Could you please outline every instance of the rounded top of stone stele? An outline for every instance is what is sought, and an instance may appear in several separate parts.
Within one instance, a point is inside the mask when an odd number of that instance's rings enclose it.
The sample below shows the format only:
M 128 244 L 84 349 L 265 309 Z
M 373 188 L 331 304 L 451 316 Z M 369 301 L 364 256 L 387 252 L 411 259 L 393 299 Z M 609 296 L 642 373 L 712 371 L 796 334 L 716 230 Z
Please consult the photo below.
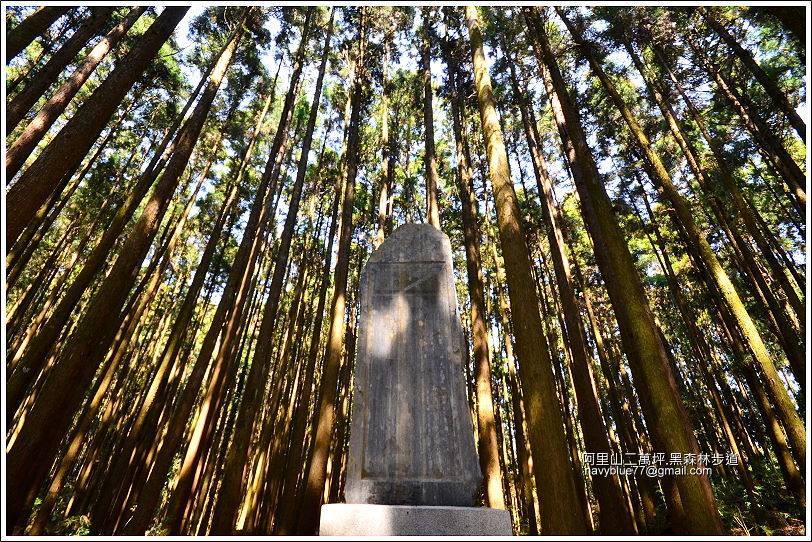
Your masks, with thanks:
M 404 224 L 394 230 L 379 248 L 373 252 L 367 263 L 380 262 L 408 262 L 431 261 L 451 261 L 451 254 L 450 241 L 446 235 L 430 224 Z

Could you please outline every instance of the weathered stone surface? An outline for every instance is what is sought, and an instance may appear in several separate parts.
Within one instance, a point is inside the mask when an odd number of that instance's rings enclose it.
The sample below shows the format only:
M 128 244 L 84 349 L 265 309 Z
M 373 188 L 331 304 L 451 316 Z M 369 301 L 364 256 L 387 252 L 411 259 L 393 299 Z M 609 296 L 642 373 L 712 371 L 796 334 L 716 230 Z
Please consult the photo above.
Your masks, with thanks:
M 512 536 L 510 513 L 506 510 L 443 506 L 412 506 L 357 504 L 330 504 L 322 506 L 319 532 L 319 536 Z
M 399 228 L 373 253 L 362 272 L 360 288 L 361 312 L 354 383 L 353 412 L 345 494 L 346 502 L 400 505 L 473 506 L 481 475 L 475 450 L 472 423 L 465 392 L 463 363 L 465 351 L 453 279 L 451 250 L 448 238 L 431 225 L 407 224 Z

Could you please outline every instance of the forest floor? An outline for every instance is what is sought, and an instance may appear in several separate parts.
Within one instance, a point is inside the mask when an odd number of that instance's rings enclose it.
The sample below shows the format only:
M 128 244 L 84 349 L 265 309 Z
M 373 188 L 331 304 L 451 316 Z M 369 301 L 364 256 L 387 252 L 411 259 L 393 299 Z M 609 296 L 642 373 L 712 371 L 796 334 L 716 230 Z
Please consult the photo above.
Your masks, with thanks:
M 756 529 L 761 532 L 754 532 L 753 528 L 740 525 L 731 526 L 728 534 L 735 536 L 768 535 L 783 536 L 804 536 L 806 532 L 803 519 L 799 519 L 790 517 L 786 519 L 785 525 L 772 527 L 763 527 Z

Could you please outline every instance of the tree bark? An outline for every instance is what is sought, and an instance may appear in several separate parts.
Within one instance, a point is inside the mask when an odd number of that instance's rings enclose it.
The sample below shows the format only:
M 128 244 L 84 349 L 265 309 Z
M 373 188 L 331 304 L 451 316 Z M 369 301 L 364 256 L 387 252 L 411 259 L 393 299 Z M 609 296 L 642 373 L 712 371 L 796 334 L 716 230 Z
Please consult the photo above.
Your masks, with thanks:
M 798 316 L 803 314 L 803 304 L 775 256 L 769 241 L 757 224 L 758 216 L 745 200 L 739 187 L 728 167 L 723 155 L 721 145 L 710 133 L 697 109 L 690 99 L 674 73 L 666 63 L 664 57 L 658 47 L 654 47 L 654 52 L 687 106 L 692 118 L 702 133 L 709 146 L 717 164 L 717 168 L 724 184 L 726 193 L 733 202 L 746 229 L 754 239 L 762 255 L 767 262 L 775 279 L 779 281 L 788 300 Z M 674 136 L 683 142 L 689 162 L 696 164 L 697 176 L 706 192 L 711 192 L 711 187 L 703 176 L 695 150 L 691 147 L 677 122 L 674 114 L 663 96 L 655 90 L 654 94 L 657 101 L 663 104 L 663 111 L 673 128 Z M 799 284 L 799 288 L 802 293 L 804 288 Z
M 770 389 L 776 401 L 776 407 L 785 423 L 791 445 L 800 458 L 806 455 L 806 441 L 804 425 L 784 386 L 780 380 L 770 354 L 762 340 L 760 334 L 732 283 L 696 222 L 691 209 L 672 183 L 669 175 L 646 135 L 606 74 L 596 60 L 589 43 L 585 42 L 574 25 L 564 16 L 562 10 L 557 10 L 592 67 L 592 71 L 597 75 L 615 105 L 620 111 L 639 147 L 645 154 L 654 171 L 653 181 L 658 182 L 664 193 L 673 206 L 675 212 L 686 231 L 690 243 L 694 246 L 727 305 L 736 319 L 748 346 L 765 375 L 766 384 Z
M 337 401 L 336 393 L 345 335 L 345 319 L 347 286 L 350 256 L 350 247 L 353 231 L 352 215 L 354 206 L 355 184 L 359 161 L 360 125 L 360 110 L 365 99 L 365 72 L 364 65 L 367 34 L 364 7 L 361 11 L 357 42 L 358 52 L 356 63 L 355 79 L 350 98 L 351 108 L 346 159 L 347 174 L 342 209 L 338 251 L 334 273 L 334 289 L 330 312 L 331 318 L 320 389 L 320 395 L 310 460 L 307 471 L 302 503 L 297 524 L 297 534 L 312 534 L 317 532 L 320 515 L 320 507 L 327 477 L 327 466 L 331 442 L 331 436 Z
M 341 203 L 342 185 L 340 179 L 336 186 L 326 250 L 318 299 L 305 372 L 305 380 L 302 386 L 302 393 L 291 438 L 291 445 L 286 462 L 288 466 L 283 484 L 288 498 L 280 500 L 280 508 L 277 512 L 274 533 L 281 535 L 289 535 L 296 527 L 298 493 L 297 482 L 301 468 L 305 458 L 305 435 L 308 425 L 308 411 L 311 400 L 314 374 L 316 370 L 316 363 L 321 343 L 321 335 L 327 292 L 330 281 L 330 272 L 333 244 L 338 225 L 338 211 Z
M 480 27 L 476 7 L 468 5 L 466 12 L 481 120 L 485 137 L 490 175 L 496 206 L 500 237 L 504 258 L 515 333 L 520 375 L 526 404 L 530 445 L 533 452 L 536 483 L 548 492 L 540 500 L 542 520 L 542 534 L 586 534 L 587 530 L 579 502 L 560 409 L 557 403 L 550 354 L 541 340 L 542 330 L 538 298 L 520 212 L 508 169 L 508 163 L 483 49 Z
M 59 49 L 50 57 L 48 61 L 33 77 L 28 83 L 8 104 L 6 111 L 6 133 L 11 133 L 34 105 L 40 99 L 59 76 L 86 45 L 88 41 L 104 27 L 115 10 L 113 7 L 92 8 L 93 12 Z
M 744 49 L 720 22 L 705 8 L 699 5 L 696 9 L 733 52 L 736 56 L 753 75 L 770 97 L 775 105 L 782 111 L 788 122 L 795 130 L 802 141 L 806 142 L 806 124 L 800 116 L 790 104 L 788 98 L 778 87 L 775 81 L 767 75 L 755 60 L 750 52 Z
M 16 26 L 6 32 L 6 64 L 23 51 L 32 41 L 42 34 L 60 17 L 69 11 L 72 7 L 50 6 L 45 6 L 40 8 L 24 19 Z
M 206 81 L 203 77 L 198 86 L 187 101 L 184 109 L 167 132 L 161 144 L 155 149 L 152 160 L 142 173 L 111 221 L 107 226 L 101 238 L 86 259 L 81 269 L 50 316 L 32 340 L 29 348 L 20 360 L 19 365 L 28 369 L 18 373 L 7 383 L 7 415 L 13 415 L 24 397 L 25 393 L 32 381 L 43 370 L 49 352 L 68 322 L 76 305 L 108 257 L 109 252 L 144 198 L 165 164 L 165 159 L 176 147 L 180 140 L 182 133 L 177 130 Z M 176 136 L 170 146 L 171 136 Z M 210 68 L 215 67 L 212 61 Z
M 561 219 L 553 199 L 552 184 L 534 127 L 525 97 L 518 85 L 518 80 L 512 63 L 510 63 L 511 75 L 519 106 L 536 177 L 543 219 L 545 223 L 557 288 L 562 306 L 572 364 L 571 375 L 578 402 L 578 411 L 586 448 L 591 452 L 611 453 L 611 447 L 598 403 L 585 336 L 573 287 L 569 260 L 560 226 Z M 636 528 L 631 512 L 627 507 L 617 475 L 606 476 L 598 475 L 591 478 L 594 492 L 600 507 L 600 520 L 601 532 L 608 535 L 625 534 L 636 534 Z
M 121 253 L 92 300 L 66 350 L 44 384 L 38 399 L 33 406 L 7 457 L 12 474 L 7 481 L 8 496 L 7 511 L 10 525 L 16 523 L 21 513 L 38 491 L 51 465 L 60 442 L 84 394 L 78 391 L 87 388 L 117 328 L 117 318 L 110 318 L 110 314 L 118 314 L 154 237 L 181 175 L 187 164 L 209 110 L 241 36 L 239 31 L 229 48 L 222 55 L 192 116 L 186 125 L 178 147 L 138 221 L 122 247 Z M 171 28 L 187 10 L 173 11 L 168 7 L 163 13 L 172 13 Z
M 107 54 L 121 39 L 146 9 L 145 7 L 134 7 L 122 22 L 109 31 L 106 35 L 90 52 L 55 93 L 51 96 L 8 149 L 6 156 L 6 175 L 9 180 L 19 171 L 38 143 L 65 109 L 71 100 Z M 7 108 L 6 133 L 11 132 L 53 81 L 64 66 L 58 66 L 51 80 L 39 80 L 40 74 L 15 97 Z M 101 17 L 100 28 L 107 18 Z M 50 69 L 48 62 L 42 71 Z M 93 33 L 98 29 L 92 27 Z M 88 39 L 84 39 L 82 46 Z
M 31 165 L 9 189 L 7 195 L 7 208 L 14 210 L 6 217 L 7 229 L 7 247 L 13 246 L 23 229 L 32 219 L 36 211 L 48 198 L 66 172 L 79 163 L 94 143 L 121 101 L 187 12 L 189 7 L 170 7 L 166 8 L 128 54 L 116 66 L 114 70 L 78 110 Z
M 322 61 L 316 83 L 309 117 L 300 154 L 296 178 L 288 203 L 288 210 L 274 264 L 274 269 L 261 323 L 255 352 L 247 378 L 245 391 L 235 423 L 234 438 L 226 456 L 223 478 L 218 493 L 218 499 L 214 511 L 210 533 L 218 535 L 230 534 L 236 523 L 239 503 L 243 487 L 243 473 L 248 456 L 253 417 L 261 401 L 271 362 L 271 336 L 274 330 L 295 226 L 298 218 L 298 213 L 313 133 L 320 103 L 322 87 L 332 34 L 334 9 L 332 10 L 325 39 Z M 311 27 L 312 7 L 307 9 L 301 43 L 306 43 Z
M 422 33 L 421 62 L 421 72 L 423 84 L 423 119 L 425 144 L 424 163 L 426 178 L 426 197 L 427 209 L 426 214 L 427 222 L 439 230 L 440 225 L 437 182 L 438 178 L 434 133 L 433 102 L 433 93 L 431 79 L 431 49 L 430 32 L 431 24 L 429 19 L 430 15 L 430 8 L 423 7 L 421 13 L 423 22 Z
M 469 164 L 467 144 L 463 137 L 461 117 L 464 104 L 460 97 L 457 81 L 457 64 L 452 55 L 451 47 L 446 36 L 442 43 L 443 54 L 448 68 L 448 84 L 451 94 L 451 106 L 457 161 L 457 185 L 462 208 L 463 233 L 466 256 L 466 269 L 471 310 L 471 321 L 476 389 L 476 409 L 478 444 L 477 449 L 485 487 L 486 505 L 492 508 L 506 509 L 502 483 L 502 472 L 499 461 L 499 452 L 494 415 L 494 403 L 492 395 L 490 349 L 485 306 L 481 256 L 479 251 L 480 237 L 477 225 L 476 204 L 472 189 L 472 178 Z
M 547 91 L 572 174 L 581 200 L 583 216 L 594 243 L 596 257 L 618 321 L 625 349 L 636 378 L 639 396 L 657 447 L 665 452 L 700 453 L 684 408 L 680 400 L 665 348 L 653 318 L 644 289 L 605 190 L 584 134 L 577 109 L 572 102 L 537 15 L 533 10 L 524 7 L 523 11 L 534 31 L 540 50 L 541 65 Z M 722 533 L 722 526 L 708 479 L 703 476 L 680 476 L 677 481 L 683 501 L 688 507 L 692 522 L 688 525 L 676 525 L 692 533 Z
M 383 242 L 386 234 L 387 224 L 391 219 L 389 207 L 392 196 L 394 176 L 394 145 L 390 142 L 389 119 L 389 89 L 390 83 L 388 79 L 390 58 L 390 50 L 393 31 L 391 27 L 389 32 L 384 38 L 384 56 L 382 68 L 381 122 L 381 145 L 382 153 L 381 184 L 378 208 L 378 218 L 377 229 L 373 243 L 373 248 L 380 246 Z
M 806 207 L 806 177 L 800 167 L 794 160 L 782 143 L 755 111 L 749 99 L 734 89 L 704 52 L 693 42 L 690 36 L 686 36 L 688 43 L 703 66 L 713 78 L 719 89 L 732 105 L 747 129 L 759 144 L 768 161 L 775 168 L 790 187 L 793 195 L 797 200 L 801 208 Z

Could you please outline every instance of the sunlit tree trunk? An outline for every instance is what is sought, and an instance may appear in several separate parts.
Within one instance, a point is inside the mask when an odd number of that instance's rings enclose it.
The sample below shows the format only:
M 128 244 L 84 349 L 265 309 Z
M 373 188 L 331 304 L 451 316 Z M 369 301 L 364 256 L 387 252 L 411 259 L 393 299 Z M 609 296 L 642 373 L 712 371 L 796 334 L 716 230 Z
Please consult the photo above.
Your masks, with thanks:
M 618 321 L 625 348 L 634 373 L 640 399 L 657 447 L 665 451 L 700 453 L 679 395 L 665 348 L 662 342 L 638 274 L 604 188 L 586 140 L 578 113 L 572 102 L 537 15 L 530 8 L 522 8 L 536 36 L 547 91 L 572 174 L 581 200 L 582 213 L 594 243 L 596 257 Z M 683 504 L 688 506 L 692 520 L 690 524 L 676 526 L 688 532 L 721 534 L 722 526 L 708 479 L 704 476 L 680 476 L 678 482 Z
M 350 96 L 351 112 L 348 130 L 346 160 L 347 174 L 343 200 L 337 258 L 334 273 L 334 286 L 327 346 L 321 378 L 315 430 L 297 526 L 297 534 L 314 534 L 318 529 L 321 502 L 327 478 L 327 466 L 336 407 L 336 391 L 345 334 L 345 315 L 351 239 L 354 228 L 352 217 L 355 199 L 355 185 L 359 159 L 360 127 L 360 110 L 366 94 L 364 86 L 365 76 L 364 62 L 367 36 L 364 8 L 360 7 L 355 76 Z
M 471 320 L 476 389 L 478 453 L 485 486 L 486 503 L 489 507 L 502 509 L 506 508 L 502 485 L 502 474 L 499 462 L 499 453 L 494 416 L 494 405 L 492 395 L 490 349 L 485 306 L 481 256 L 479 248 L 480 236 L 477 225 L 476 204 L 472 188 L 472 180 L 468 157 L 467 144 L 463 136 L 461 113 L 464 108 L 459 92 L 457 81 L 457 66 L 446 37 L 442 42 L 443 52 L 448 69 L 448 83 L 451 93 L 451 105 L 457 160 L 457 186 L 462 208 L 462 216 L 469 298 L 471 305 Z
M 97 138 L 124 97 L 186 13 L 189 7 L 167 7 L 135 45 L 128 55 L 117 64 L 115 69 L 82 105 L 38 157 L 9 189 L 7 193 L 7 209 L 12 210 L 6 218 L 7 232 L 7 246 L 12 247 L 25 226 L 30 222 L 38 208 L 46 201 L 67 171 L 80 162 Z
M 225 467 L 211 526 L 211 534 L 229 534 L 236 523 L 236 516 L 242 491 L 243 472 L 246 464 L 255 412 L 259 405 L 270 367 L 271 357 L 270 341 L 276 320 L 295 226 L 299 217 L 298 213 L 313 133 L 320 103 L 322 84 L 329 52 L 333 23 L 331 15 L 325 39 L 322 61 L 316 83 L 309 117 L 302 145 L 295 183 L 288 201 L 288 211 L 274 263 L 274 269 L 259 331 L 256 348 L 246 382 L 245 394 L 239 408 L 234 430 L 234 438 L 225 460 Z M 301 40 L 305 43 L 310 32 L 312 8 L 308 8 Z
M 722 296 L 735 318 L 749 348 L 764 373 L 766 384 L 770 389 L 776 402 L 776 407 L 787 429 L 790 442 L 798 457 L 804 457 L 806 453 L 806 440 L 804 426 L 786 389 L 780 380 L 771 356 L 747 310 L 728 276 L 696 222 L 693 213 L 685 200 L 676 189 L 659 157 L 652 147 L 651 143 L 630 109 L 625 103 L 591 51 L 591 45 L 585 42 L 574 25 L 565 18 L 559 8 L 559 12 L 577 43 L 582 45 L 581 49 L 615 105 L 621 113 L 638 145 L 645 154 L 654 171 L 654 180 L 658 182 L 664 193 L 673 206 L 681 224 L 685 229 L 691 244 L 696 247 L 699 255 Z
M 60 442 L 104 354 L 105 349 L 116 330 L 117 318 L 110 318 L 110 314 L 118 314 L 135 279 L 135 275 L 149 248 L 194 147 L 212 103 L 242 34 L 238 32 L 231 41 L 231 46 L 221 55 L 204 92 L 185 128 L 178 146 L 144 210 L 124 244 L 120 254 L 92 300 L 67 348 L 49 376 L 8 454 L 8 464 L 14 467 L 14 475 L 8 480 L 8 506 L 10 523 L 16 523 L 18 515 L 38 491 L 51 465 Z M 182 16 L 186 10 L 182 8 L 175 16 Z
M 45 6 L 39 8 L 13 28 L 6 31 L 6 64 L 23 51 L 32 41 L 42 34 L 60 17 L 73 8 L 57 6 Z
M 423 20 L 422 25 L 421 70 L 423 85 L 423 117 L 425 148 L 424 161 L 426 181 L 427 222 L 440 230 L 439 206 L 437 186 L 438 178 L 434 131 L 433 100 L 433 93 L 431 79 L 431 35 L 430 8 L 423 6 L 421 14 Z
M 38 111 L 7 151 L 6 156 L 6 176 L 10 179 L 20 170 L 26 160 L 48 130 L 66 108 L 71 100 L 107 54 L 123 37 L 145 10 L 145 7 L 134 7 L 123 21 L 110 30 L 107 34 L 88 54 L 82 62 L 59 88 Z M 51 81 L 40 80 L 39 75 L 14 98 L 7 108 L 7 132 L 10 133 L 17 124 L 51 84 L 58 74 L 58 69 Z M 50 62 L 42 69 L 47 71 Z M 102 23 L 107 21 L 105 17 L 101 17 Z M 60 71 L 65 66 L 57 66 Z
M 788 98 L 778 87 L 775 81 L 766 74 L 749 51 L 745 50 L 723 25 L 719 22 L 711 12 L 701 5 L 697 10 L 705 20 L 731 49 L 736 56 L 752 74 L 765 90 L 773 102 L 782 112 L 790 125 L 794 128 L 801 140 L 806 141 L 806 124 L 800 116 L 790 104 Z
M 542 332 L 538 295 L 534 284 L 530 258 L 520 212 L 508 169 L 508 163 L 483 49 L 479 20 L 476 7 L 468 6 L 465 11 L 469 32 L 481 121 L 485 137 L 490 175 L 496 206 L 500 238 L 504 260 L 513 319 L 519 369 L 526 406 L 530 445 L 533 452 L 536 483 L 546 491 L 540 498 L 543 534 L 585 534 L 587 530 L 581 511 L 560 410 L 557 400 L 549 352 L 539 338 Z

